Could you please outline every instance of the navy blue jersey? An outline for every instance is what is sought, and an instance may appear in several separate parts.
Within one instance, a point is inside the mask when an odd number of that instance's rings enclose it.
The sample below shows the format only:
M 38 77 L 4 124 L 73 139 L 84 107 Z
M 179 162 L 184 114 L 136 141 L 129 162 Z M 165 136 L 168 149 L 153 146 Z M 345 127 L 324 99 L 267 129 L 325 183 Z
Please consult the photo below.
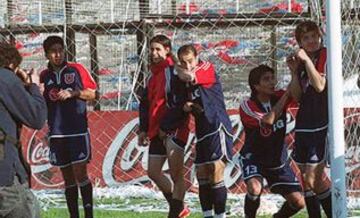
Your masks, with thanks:
M 295 132 L 313 132 L 322 130 L 327 128 L 328 122 L 328 107 L 327 84 L 322 92 L 317 92 L 311 84 L 307 74 L 304 66 L 299 68 L 298 76 L 302 92 L 299 109 L 297 114 Z M 321 76 L 326 77 L 326 48 L 322 48 L 318 53 L 313 61 L 317 70 L 321 75 Z
M 265 108 L 259 101 L 254 98 L 250 98 L 241 102 L 240 107 L 240 116 L 245 132 L 245 142 L 241 152 L 243 158 L 251 159 L 256 162 L 260 166 L 266 168 L 275 168 L 283 166 L 285 164 L 288 157 L 287 153 L 287 149 L 284 145 L 284 141 L 286 132 L 286 110 L 289 104 L 286 105 L 283 112 L 273 125 L 265 126 L 261 124 L 261 120 L 272 108 Z M 271 107 L 275 105 L 276 103 L 284 93 L 284 91 L 276 91 L 270 102 Z
M 194 71 L 195 73 L 195 80 L 188 88 L 189 95 L 192 102 L 197 104 L 203 108 L 203 112 L 195 116 L 196 136 L 199 141 L 208 136 L 217 132 L 222 128 L 228 135 L 232 136 L 232 128 L 231 123 L 226 110 L 223 93 L 222 87 L 217 74 L 216 74 L 214 66 L 209 62 L 200 62 Z
M 189 132 L 183 131 L 184 127 L 188 131 L 188 114 L 183 111 L 183 107 L 188 98 L 187 88 L 186 87 L 186 83 L 180 80 L 176 73 L 173 67 L 168 71 L 166 71 L 166 78 L 167 78 L 166 82 L 165 91 L 166 103 L 167 109 L 163 118 L 161 122 L 160 128 L 164 131 L 165 130 L 166 132 L 173 131 L 180 127 L 182 128 L 178 129 L 187 136 Z
M 58 101 L 58 92 L 61 90 L 73 90 L 96 89 L 96 84 L 90 74 L 81 64 L 73 63 L 64 63 L 64 66 L 57 72 L 53 71 L 51 67 L 50 67 L 42 72 L 40 78 L 40 82 L 44 84 L 45 89 L 43 94 L 46 100 L 48 108 L 48 119 L 49 133 L 50 137 L 66 137 L 87 134 L 87 130 L 86 101 L 79 98 L 70 98 L 63 101 Z

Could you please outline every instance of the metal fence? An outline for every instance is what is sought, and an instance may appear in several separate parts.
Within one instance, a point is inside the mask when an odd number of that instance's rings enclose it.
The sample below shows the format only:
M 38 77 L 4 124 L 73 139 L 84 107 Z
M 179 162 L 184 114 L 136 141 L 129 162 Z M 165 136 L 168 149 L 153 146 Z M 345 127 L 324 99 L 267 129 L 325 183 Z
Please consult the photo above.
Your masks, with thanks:
M 128 123 L 124 122 L 120 125 L 114 125 L 118 116 L 131 116 L 120 113 L 124 111 L 136 111 L 138 107 L 138 94 L 141 90 L 148 75 L 148 42 L 151 37 L 160 33 L 167 35 L 172 39 L 174 53 L 183 44 L 194 43 L 200 54 L 201 58 L 213 62 L 221 79 L 228 109 L 237 109 L 242 98 L 249 94 L 247 79 L 249 69 L 258 64 L 265 63 L 273 67 L 276 71 L 280 87 L 286 87 L 290 78 L 284 58 L 298 48 L 293 33 L 297 23 L 305 19 L 311 19 L 317 22 L 325 29 L 326 27 L 323 1 L 319 0 L 310 1 L 304 0 L 106 0 L 102 1 L 66 0 L 0 0 L 0 38 L 14 42 L 24 58 L 23 67 L 28 68 L 36 68 L 39 72 L 47 66 L 42 47 L 43 40 L 48 36 L 54 34 L 63 36 L 65 40 L 68 60 L 79 62 L 89 69 L 99 85 L 99 98 L 90 105 L 95 127 L 97 120 L 109 124 L 110 130 L 104 129 L 94 140 L 93 147 L 109 146 Z M 360 24 L 360 0 L 343 0 L 342 4 L 343 26 L 342 34 L 343 50 L 343 61 L 345 116 L 346 155 L 349 193 L 357 192 L 360 187 L 359 172 L 359 147 L 360 131 L 359 124 L 360 92 L 358 78 L 359 74 Z M 131 143 L 136 134 L 136 127 L 125 141 Z M 94 149 L 104 158 L 106 151 Z M 45 136 L 34 136 L 40 143 Z M 94 170 L 105 171 L 100 166 L 94 166 Z M 109 118 L 106 112 L 111 110 L 114 114 Z M 32 138 L 27 140 L 30 147 Z M 241 142 L 240 133 L 237 140 Z M 111 130 L 115 134 L 108 134 Z M 107 136 L 107 140 L 100 138 Z M 193 166 L 189 166 L 190 173 Z

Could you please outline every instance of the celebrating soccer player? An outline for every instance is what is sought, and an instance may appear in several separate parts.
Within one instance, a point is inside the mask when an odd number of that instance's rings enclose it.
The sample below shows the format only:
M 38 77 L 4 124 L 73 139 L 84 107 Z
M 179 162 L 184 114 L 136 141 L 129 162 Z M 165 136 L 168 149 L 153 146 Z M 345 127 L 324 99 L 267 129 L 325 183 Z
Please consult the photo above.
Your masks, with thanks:
M 195 162 L 197 173 L 197 177 L 199 184 L 199 196 L 204 218 L 213 217 L 213 212 L 215 212 L 215 218 L 221 218 L 226 217 L 225 210 L 227 195 L 227 190 L 224 183 L 224 170 L 227 162 L 231 161 L 232 157 L 232 146 L 233 140 L 231 123 L 226 111 L 222 87 L 213 65 L 209 62 L 200 60 L 194 45 L 184 45 L 178 51 L 178 56 L 180 63 L 178 70 L 178 74 L 181 79 L 188 83 L 188 91 L 190 98 L 183 108 L 185 112 L 190 112 L 195 116 L 196 136 L 197 140 L 196 145 L 196 157 Z
M 188 126 L 188 117 L 182 110 L 176 109 L 180 107 L 178 105 L 184 105 L 182 98 L 186 99 L 185 87 L 185 83 L 181 82 L 174 72 L 174 59 L 171 50 L 171 43 L 170 39 L 163 35 L 157 35 L 150 40 L 151 75 L 140 102 L 140 132 L 138 137 L 139 145 L 149 145 L 148 175 L 163 193 L 170 206 L 170 210 L 168 216 L 170 218 L 180 218 L 188 216 L 190 212 L 184 204 L 185 187 L 184 186 L 184 150 L 187 140 L 189 131 Z M 160 130 L 160 125 L 167 122 L 163 118 L 168 114 L 172 116 L 173 122 L 167 125 L 166 132 Z M 170 172 L 172 183 L 164 174 L 162 170 L 164 163 L 168 159 Z
M 322 34 L 320 29 L 317 24 L 311 21 L 304 21 L 297 26 L 295 32 L 295 36 L 300 48 L 293 54 L 287 58 L 287 63 L 295 82 L 291 89 L 292 95 L 296 98 L 300 105 L 296 119 L 295 136 L 295 147 L 293 155 L 293 159 L 297 162 L 303 177 L 305 191 L 313 191 L 320 202 L 327 216 L 331 217 L 332 213 L 331 204 L 331 183 L 324 170 L 326 165 L 327 151 L 327 147 L 328 107 L 327 85 L 326 72 L 326 49 L 322 45 Z M 318 214 L 316 204 L 313 198 L 305 199 L 309 214 L 310 213 L 314 210 Z M 308 214 L 311 217 L 319 217 L 320 215 L 316 215 Z
M 286 200 L 282 207 L 274 216 L 280 218 L 290 217 L 298 212 L 305 205 L 303 197 L 301 193 L 302 189 L 293 171 L 290 166 L 287 150 L 284 142 L 286 131 L 286 110 L 291 102 L 289 91 L 275 91 L 276 80 L 273 69 L 265 65 L 261 65 L 251 70 L 249 76 L 249 84 L 251 91 L 251 97 L 243 101 L 240 106 L 240 115 L 245 131 L 245 142 L 241 151 L 242 165 L 244 175 L 244 179 L 247 187 L 247 193 L 245 197 L 245 203 L 244 210 L 246 218 L 255 218 L 257 210 L 260 204 L 260 197 L 263 187 L 263 180 L 266 179 L 271 192 L 281 194 Z

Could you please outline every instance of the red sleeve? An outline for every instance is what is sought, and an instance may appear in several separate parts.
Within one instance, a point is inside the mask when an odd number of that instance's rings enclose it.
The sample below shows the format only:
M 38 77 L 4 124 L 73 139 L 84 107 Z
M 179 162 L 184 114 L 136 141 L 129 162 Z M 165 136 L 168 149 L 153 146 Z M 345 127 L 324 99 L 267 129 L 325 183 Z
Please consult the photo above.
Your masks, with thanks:
M 260 124 L 261 120 L 265 114 L 265 113 L 261 111 L 253 101 L 249 100 L 245 100 L 241 102 L 240 107 L 240 116 L 242 124 L 247 127 L 252 128 L 260 127 Z
M 48 72 L 48 69 L 43 70 L 40 74 L 40 75 L 39 79 L 40 83 L 44 83 L 45 77 L 45 76 Z
M 326 76 L 326 66 L 327 54 L 327 50 L 328 49 L 324 48 L 322 49 L 321 49 L 318 60 L 317 59 L 316 68 L 318 72 L 319 72 L 321 76 Z
M 96 83 L 89 72 L 83 65 L 76 63 L 69 63 L 69 66 L 72 67 L 73 67 L 79 72 L 83 86 L 83 89 L 89 89 L 96 90 L 97 86 Z
M 216 81 L 216 76 L 214 66 L 209 62 L 202 62 L 195 70 L 195 84 L 197 84 L 201 85 L 205 87 L 211 87 Z

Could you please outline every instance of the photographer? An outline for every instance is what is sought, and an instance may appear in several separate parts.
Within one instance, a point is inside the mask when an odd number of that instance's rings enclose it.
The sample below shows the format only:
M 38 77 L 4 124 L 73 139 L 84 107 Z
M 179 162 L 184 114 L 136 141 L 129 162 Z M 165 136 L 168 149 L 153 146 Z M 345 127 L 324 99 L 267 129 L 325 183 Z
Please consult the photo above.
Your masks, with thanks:
M 45 123 L 47 112 L 46 103 L 39 90 L 39 87 L 31 82 L 31 75 L 19 68 L 22 58 L 16 48 L 10 44 L 2 41 L 0 44 L 0 217 L 9 218 L 23 218 L 27 217 L 36 218 L 40 217 L 38 204 L 35 197 L 29 189 L 28 180 L 28 176 L 23 163 L 20 158 L 19 147 L 20 128 L 23 125 L 36 129 L 41 129 Z

